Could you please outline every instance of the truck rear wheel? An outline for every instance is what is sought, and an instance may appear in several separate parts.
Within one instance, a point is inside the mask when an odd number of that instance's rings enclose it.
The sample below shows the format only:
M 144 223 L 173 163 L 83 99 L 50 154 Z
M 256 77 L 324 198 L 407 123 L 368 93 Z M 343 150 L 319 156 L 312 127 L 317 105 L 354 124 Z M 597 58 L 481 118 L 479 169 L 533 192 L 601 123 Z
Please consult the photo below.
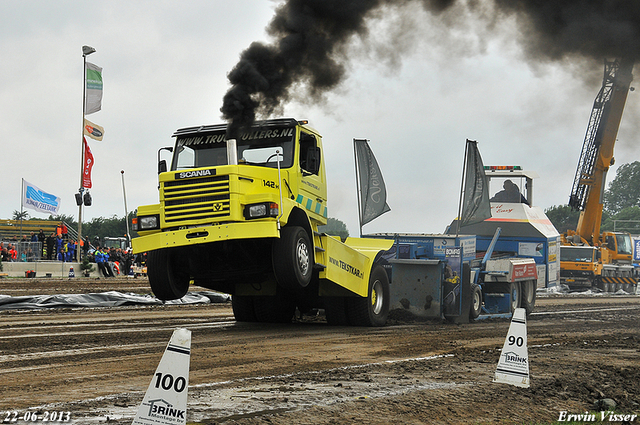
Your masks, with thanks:
M 367 297 L 350 297 L 347 301 L 347 313 L 350 324 L 356 326 L 385 326 L 389 311 L 390 295 L 388 275 L 383 267 L 379 265 L 374 265 L 370 274 Z
M 521 284 L 521 295 L 520 306 L 526 310 L 526 315 L 528 315 L 532 312 L 535 305 L 537 284 L 535 280 L 523 282 Z
M 279 292 L 274 296 L 257 296 L 253 297 L 253 301 L 255 316 L 258 322 L 269 323 L 290 323 L 294 315 L 296 306 L 294 301 L 288 296 Z
M 274 240 L 272 248 L 272 262 L 275 275 L 278 282 L 282 286 L 286 288 L 293 289 L 300 287 L 306 287 L 311 281 L 313 265 L 313 260 L 312 249 L 309 237 L 305 230 L 301 227 L 297 226 L 286 226 L 281 229 L 281 238 Z
M 151 288 L 155 296 L 162 301 L 180 299 L 188 292 L 190 280 L 188 269 L 176 254 L 168 249 L 160 249 L 148 252 L 147 257 L 147 274 Z
M 348 325 L 347 307 L 346 298 L 344 297 L 327 297 L 325 304 L 325 314 L 328 325 L 339 326 L 344 326 Z
M 232 308 L 234 315 L 236 321 L 243 322 L 256 322 L 257 320 L 254 309 L 254 301 L 252 296 L 246 296 L 232 295 Z

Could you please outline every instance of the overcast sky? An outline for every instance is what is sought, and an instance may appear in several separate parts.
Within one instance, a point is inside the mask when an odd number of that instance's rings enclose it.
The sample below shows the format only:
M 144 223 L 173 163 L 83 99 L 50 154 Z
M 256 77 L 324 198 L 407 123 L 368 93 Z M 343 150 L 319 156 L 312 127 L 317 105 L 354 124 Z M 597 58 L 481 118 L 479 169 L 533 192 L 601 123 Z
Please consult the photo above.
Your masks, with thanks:
M 364 232 L 403 232 L 440 233 L 457 214 L 465 139 L 477 139 L 485 165 L 518 165 L 538 173 L 534 203 L 543 208 L 567 203 L 593 101 L 600 87 L 603 64 L 569 59 L 558 63 L 535 63 L 523 57 L 517 25 L 510 19 L 499 23 L 488 35 L 481 23 L 471 20 L 454 28 L 411 4 L 400 10 L 386 10 L 369 22 L 370 38 L 355 38 L 350 42 L 347 78 L 339 88 L 328 94 L 322 104 L 289 103 L 283 116 L 308 120 L 323 136 L 329 188 L 329 216 L 345 221 L 352 236 L 358 233 L 357 209 L 352 138 L 368 138 L 382 170 L 391 211 L 364 226 Z M 2 0 L 0 6 L 0 109 L 1 152 L 0 218 L 11 218 L 12 212 L 21 208 L 21 178 L 62 199 L 60 213 L 78 217 L 74 197 L 80 184 L 80 159 L 82 143 L 82 45 L 97 49 L 87 60 L 103 68 L 104 92 L 102 110 L 86 117 L 106 130 L 102 143 L 88 138 L 95 160 L 93 171 L 92 206 L 84 209 L 84 219 L 125 215 L 121 173 L 124 169 L 128 209 L 157 202 L 157 149 L 172 144 L 171 133 L 184 126 L 221 123 L 222 98 L 229 86 L 226 76 L 238 60 L 240 53 L 254 41 L 270 42 L 264 30 L 279 2 L 250 0 L 110 1 L 58 1 Z M 630 93 L 615 150 L 616 166 L 638 160 L 637 125 L 640 114 L 638 91 Z M 27 209 L 31 217 L 47 218 L 44 214 Z

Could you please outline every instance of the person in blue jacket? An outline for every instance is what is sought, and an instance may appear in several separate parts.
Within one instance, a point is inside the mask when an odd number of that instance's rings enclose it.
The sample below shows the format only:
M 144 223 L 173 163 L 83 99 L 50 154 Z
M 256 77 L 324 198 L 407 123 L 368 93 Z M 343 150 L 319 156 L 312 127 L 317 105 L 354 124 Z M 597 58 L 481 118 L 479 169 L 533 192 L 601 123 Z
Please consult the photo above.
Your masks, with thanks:
M 105 264 L 106 260 L 106 256 L 102 250 L 98 245 L 94 254 L 95 258 L 95 261 L 98 266 L 99 272 L 101 272 L 104 277 L 109 277 L 109 274 L 107 270 L 107 265 Z
M 58 235 L 56 240 L 55 242 L 57 259 L 60 261 L 64 261 L 64 241 L 61 235 Z

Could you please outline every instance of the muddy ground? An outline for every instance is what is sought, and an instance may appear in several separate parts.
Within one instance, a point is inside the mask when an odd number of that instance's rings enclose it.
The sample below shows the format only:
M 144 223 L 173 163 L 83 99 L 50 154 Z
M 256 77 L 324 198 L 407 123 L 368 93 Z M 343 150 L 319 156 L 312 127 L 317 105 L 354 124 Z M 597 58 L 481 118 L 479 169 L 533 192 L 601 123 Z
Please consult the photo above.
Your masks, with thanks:
M 0 311 L 0 411 L 35 412 L 68 411 L 73 424 L 130 423 L 174 328 L 185 327 L 193 331 L 188 412 L 188 422 L 211 424 L 524 424 L 553 423 L 564 415 L 604 410 L 593 405 L 597 400 L 612 399 L 618 412 L 640 414 L 640 297 L 619 295 L 600 296 L 546 295 L 539 298 L 535 311 L 527 320 L 531 388 L 520 388 L 492 381 L 510 321 L 498 318 L 459 326 L 440 322 L 413 322 L 397 318 L 384 328 L 329 327 L 321 315 L 301 318 L 288 325 L 244 324 L 233 321 L 230 304 Z M 20 279 L 0 279 L 0 295 L 25 295 L 116 291 L 149 293 L 146 279 Z

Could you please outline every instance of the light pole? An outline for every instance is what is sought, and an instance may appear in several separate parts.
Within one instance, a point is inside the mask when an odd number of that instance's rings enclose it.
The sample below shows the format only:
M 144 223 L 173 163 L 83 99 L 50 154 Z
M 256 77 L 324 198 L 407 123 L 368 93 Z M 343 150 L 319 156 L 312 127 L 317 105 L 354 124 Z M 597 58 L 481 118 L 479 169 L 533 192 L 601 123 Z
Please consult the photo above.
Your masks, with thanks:
M 83 91 L 82 108 L 83 112 L 82 123 L 82 130 L 81 134 L 82 138 L 81 148 L 80 185 L 79 191 L 80 195 L 80 202 L 77 202 L 79 207 L 78 218 L 78 247 L 82 246 L 82 222 L 83 196 L 84 189 L 83 185 L 84 169 L 84 155 L 85 151 L 84 136 L 84 127 L 86 107 L 86 73 L 87 75 L 86 57 L 96 51 L 93 47 L 87 46 L 86 45 L 82 47 L 83 57 Z M 81 260 L 82 256 L 82 249 L 78 249 L 78 259 Z
M 127 247 L 128 249 L 131 245 L 131 241 L 129 225 L 128 218 L 127 202 L 126 197 L 125 183 L 124 176 L 125 171 L 121 170 L 122 183 L 123 191 L 124 204 L 125 214 L 125 220 L 127 232 Z

